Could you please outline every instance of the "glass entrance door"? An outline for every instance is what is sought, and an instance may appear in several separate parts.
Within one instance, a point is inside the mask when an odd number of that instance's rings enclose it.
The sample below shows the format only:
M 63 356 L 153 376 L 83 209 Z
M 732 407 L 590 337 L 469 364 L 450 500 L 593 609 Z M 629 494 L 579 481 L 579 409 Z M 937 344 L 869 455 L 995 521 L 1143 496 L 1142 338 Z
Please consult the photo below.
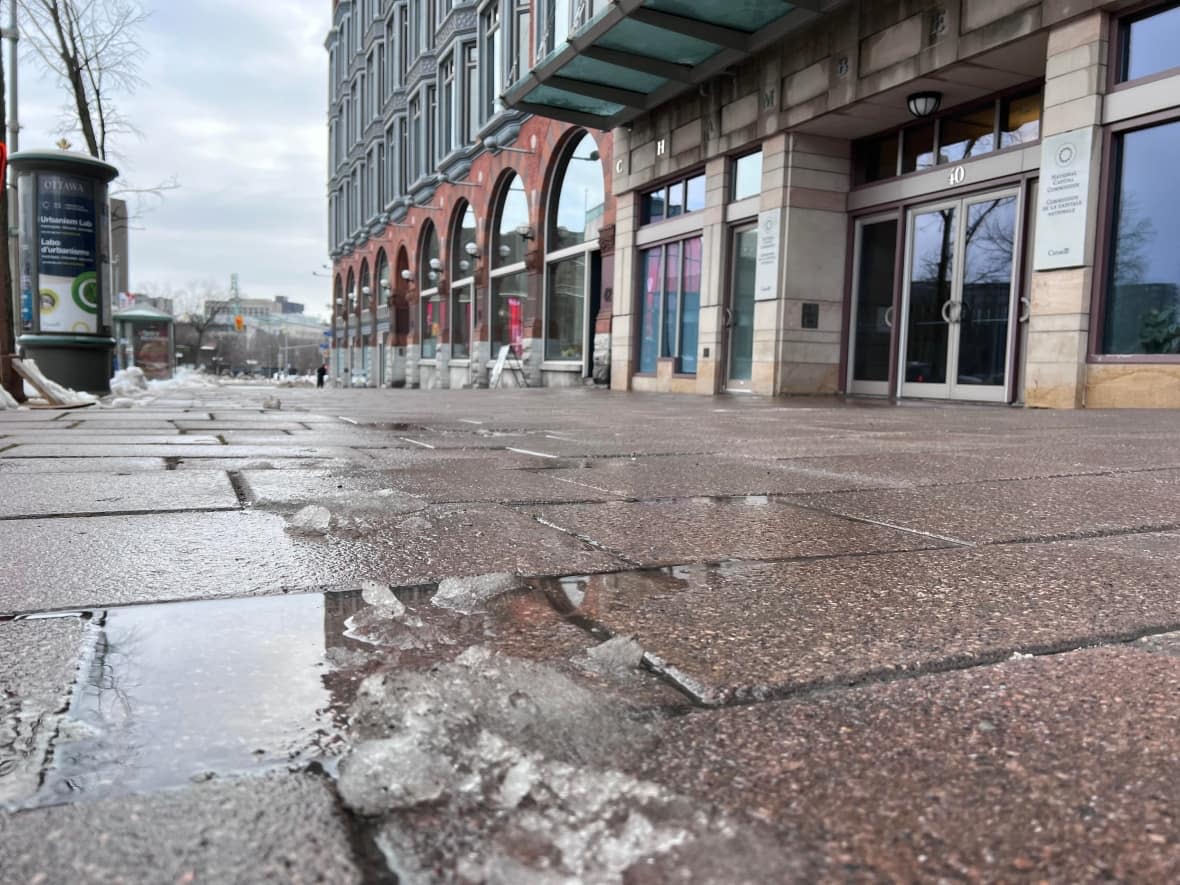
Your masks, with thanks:
M 1018 191 L 1011 190 L 926 206 L 910 211 L 906 266 L 900 395 L 1000 402 L 1007 400 L 1012 353 L 1011 319 L 1014 296 L 1018 223 Z
M 729 299 L 724 311 L 727 359 L 726 389 L 732 391 L 750 391 L 752 381 L 754 324 L 758 231 L 756 225 L 734 229 L 732 236 L 732 259 L 733 265 Z
M 894 322 L 894 297 L 899 217 L 891 216 L 859 220 L 856 227 L 851 341 L 852 347 L 849 363 L 849 392 L 863 394 L 888 395 L 892 337 Z

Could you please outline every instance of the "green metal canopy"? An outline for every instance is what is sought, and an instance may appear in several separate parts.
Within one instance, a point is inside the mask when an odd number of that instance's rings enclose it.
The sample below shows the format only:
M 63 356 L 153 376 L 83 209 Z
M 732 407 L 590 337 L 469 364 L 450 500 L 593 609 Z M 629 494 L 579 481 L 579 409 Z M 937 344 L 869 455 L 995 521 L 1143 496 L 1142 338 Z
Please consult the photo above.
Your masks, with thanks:
M 615 0 L 583 24 L 505 93 L 504 100 L 510 107 L 558 120 L 604 129 L 618 126 L 662 104 L 782 38 L 786 34 L 810 22 L 836 3 L 828 0 Z

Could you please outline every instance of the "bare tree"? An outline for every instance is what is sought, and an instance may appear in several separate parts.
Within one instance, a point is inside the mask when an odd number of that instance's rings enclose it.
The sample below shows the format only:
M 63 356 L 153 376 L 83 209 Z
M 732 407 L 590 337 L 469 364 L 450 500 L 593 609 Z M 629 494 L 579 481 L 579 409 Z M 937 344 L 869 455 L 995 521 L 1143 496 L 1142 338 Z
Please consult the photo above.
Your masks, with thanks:
M 142 82 L 138 72 L 143 51 L 136 33 L 148 15 L 137 0 L 19 0 L 30 30 L 30 41 L 36 53 L 59 77 L 71 96 L 70 125 L 62 126 L 65 131 L 79 130 L 89 153 L 100 160 L 107 160 L 110 136 L 136 132 L 120 113 L 114 101 L 116 93 L 132 93 Z
M 216 326 L 228 320 L 230 304 L 224 290 L 211 280 L 190 282 L 185 289 L 173 294 L 174 308 L 179 324 L 190 328 L 196 337 L 192 344 L 198 353 L 207 334 L 211 333 Z

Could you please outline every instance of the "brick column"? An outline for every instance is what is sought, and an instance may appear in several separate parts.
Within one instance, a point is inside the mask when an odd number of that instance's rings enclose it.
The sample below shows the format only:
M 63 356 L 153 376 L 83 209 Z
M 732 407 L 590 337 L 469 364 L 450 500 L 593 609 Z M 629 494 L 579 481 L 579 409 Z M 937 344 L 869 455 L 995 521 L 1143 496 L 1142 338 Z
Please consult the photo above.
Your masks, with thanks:
M 1073 132 L 1088 133 L 1092 147 L 1085 246 L 1079 266 L 1059 270 L 1039 271 L 1033 273 L 1026 365 L 1025 400 L 1028 407 L 1077 408 L 1084 406 L 1091 299 L 1095 261 L 1095 234 L 1100 187 L 1101 151 L 1101 121 L 1107 72 L 1109 25 L 1105 14 L 1094 12 L 1051 29 L 1048 44 L 1042 138 Z M 1042 155 L 1041 170 L 1049 169 L 1054 158 Z

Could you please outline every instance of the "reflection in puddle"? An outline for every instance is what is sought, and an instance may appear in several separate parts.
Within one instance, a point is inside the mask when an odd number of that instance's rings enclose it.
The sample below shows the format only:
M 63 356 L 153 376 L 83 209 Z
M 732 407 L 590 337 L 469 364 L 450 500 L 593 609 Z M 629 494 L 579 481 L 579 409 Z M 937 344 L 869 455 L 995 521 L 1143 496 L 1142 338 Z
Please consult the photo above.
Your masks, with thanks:
M 55 745 L 53 766 L 47 773 L 38 805 L 173 786 L 221 773 L 294 764 L 331 753 L 338 742 L 339 716 L 350 701 L 356 683 L 328 678 L 327 655 L 332 648 L 350 645 L 332 622 L 330 609 L 322 595 L 293 596 L 148 605 L 109 610 L 100 620 L 89 661 Z
M 392 608 L 366 604 L 361 591 L 140 605 L 93 613 L 89 653 L 67 714 L 63 717 L 40 793 L 30 805 L 49 805 L 167 788 L 209 778 L 319 762 L 331 770 L 343 747 L 346 714 L 364 677 L 384 668 L 425 669 L 453 658 L 468 646 L 490 643 L 535 645 L 560 619 L 541 593 L 511 593 L 489 602 L 487 613 L 468 617 L 430 604 L 437 585 L 397 588 L 396 593 L 406 612 L 394 618 Z

